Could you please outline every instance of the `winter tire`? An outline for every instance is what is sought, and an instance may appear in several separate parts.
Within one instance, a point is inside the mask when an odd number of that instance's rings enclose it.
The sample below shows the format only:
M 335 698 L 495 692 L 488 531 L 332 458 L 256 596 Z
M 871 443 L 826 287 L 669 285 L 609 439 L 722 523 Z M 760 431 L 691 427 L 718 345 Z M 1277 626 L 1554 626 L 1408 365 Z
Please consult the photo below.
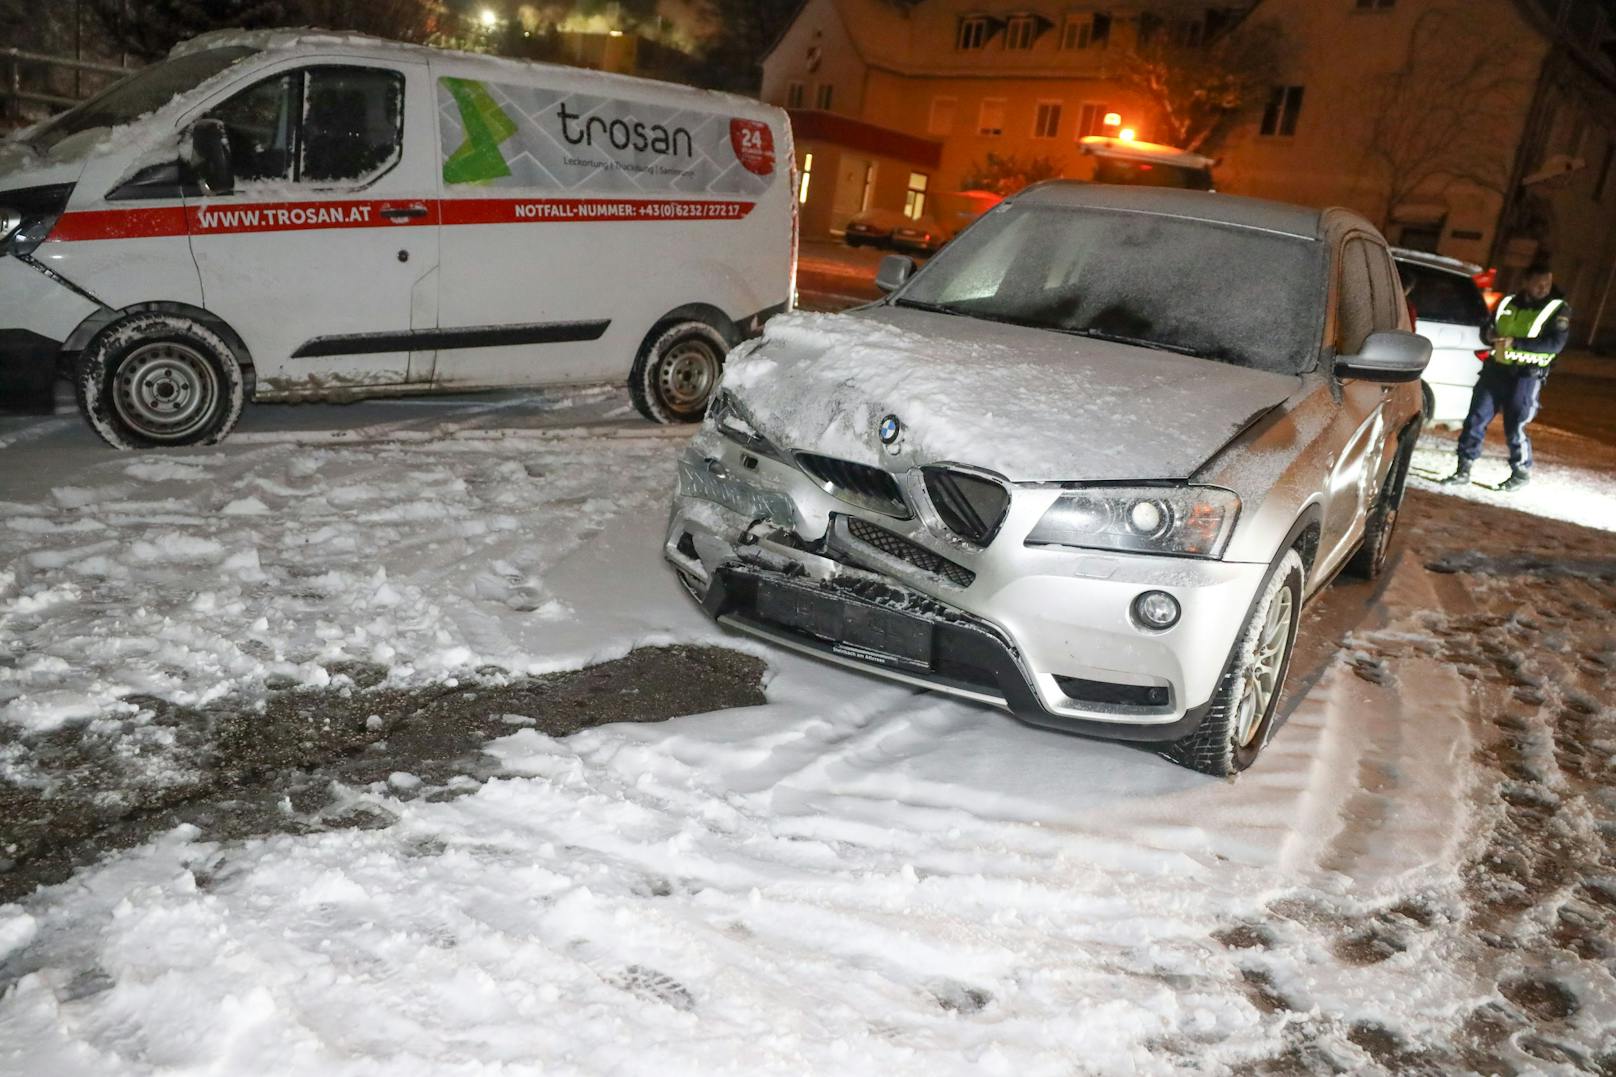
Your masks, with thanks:
M 1435 403 L 1434 392 L 1428 384 L 1422 380 L 1420 384 L 1421 392 L 1421 413 L 1423 422 L 1427 424 L 1431 423 L 1434 415 Z
M 1300 555 L 1294 550 L 1288 550 L 1271 573 L 1242 633 L 1205 717 L 1195 731 L 1166 748 L 1161 754 L 1173 762 L 1213 776 L 1231 777 L 1252 764 L 1270 739 L 1300 621 L 1304 571 Z
M 729 344 L 717 329 L 704 322 L 686 321 L 668 325 L 653 333 L 636 360 L 630 375 L 629 386 L 634 406 L 650 421 L 666 424 L 701 421 L 712 396 L 717 390 Z
M 244 404 L 244 380 L 240 363 L 231 347 L 209 327 L 183 316 L 155 312 L 133 315 L 108 327 L 95 338 L 80 359 L 75 383 L 78 406 L 94 431 L 113 448 L 134 449 L 216 444 L 234 428 Z
M 1389 562 L 1412 455 L 1418 430 L 1412 430 L 1401 438 L 1398 453 L 1391 466 L 1385 483 L 1366 522 L 1362 545 L 1346 565 L 1345 571 L 1358 578 L 1370 580 L 1379 579 Z

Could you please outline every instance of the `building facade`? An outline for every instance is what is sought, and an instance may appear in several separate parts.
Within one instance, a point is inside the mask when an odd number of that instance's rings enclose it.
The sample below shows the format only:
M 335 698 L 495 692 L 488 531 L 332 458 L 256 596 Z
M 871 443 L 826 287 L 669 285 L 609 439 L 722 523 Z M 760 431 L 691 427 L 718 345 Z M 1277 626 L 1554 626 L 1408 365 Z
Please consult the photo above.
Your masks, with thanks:
M 1272 85 L 1233 115 L 1200 151 L 1218 157 L 1218 190 L 1310 204 L 1349 206 L 1380 225 L 1392 241 L 1498 268 L 1504 288 L 1535 258 L 1550 259 L 1578 317 L 1578 342 L 1597 331 L 1616 337 L 1616 62 L 1616 29 L 1602 0 L 1265 0 L 1220 6 L 1173 0 L 1104 3 L 1054 0 L 808 0 L 764 61 L 763 99 L 791 110 L 798 125 L 829 137 L 799 138 L 799 163 L 812 175 L 803 205 L 804 236 L 836 235 L 859 208 L 913 209 L 916 186 L 926 189 L 928 210 L 968 184 L 990 155 L 1051 162 L 1058 175 L 1084 176 L 1077 139 L 1126 127 L 1143 139 L 1161 138 L 1165 127 L 1150 101 L 1129 90 L 1122 76 L 1142 39 L 1166 38 L 1191 49 L 1222 34 L 1277 30 Z M 862 125 L 857 148 L 836 141 L 834 128 L 843 120 Z

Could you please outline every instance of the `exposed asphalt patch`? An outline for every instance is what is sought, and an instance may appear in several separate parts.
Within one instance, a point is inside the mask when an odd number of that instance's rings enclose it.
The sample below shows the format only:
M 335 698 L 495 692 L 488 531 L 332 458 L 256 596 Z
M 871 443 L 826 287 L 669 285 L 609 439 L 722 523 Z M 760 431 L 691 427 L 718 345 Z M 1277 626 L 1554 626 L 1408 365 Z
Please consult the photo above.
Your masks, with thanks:
M 52 780 L 43 788 L 0 779 L 0 904 L 16 901 L 40 885 L 55 884 L 110 851 L 131 847 L 182 823 L 198 826 L 203 840 L 229 841 L 281 832 L 300 833 L 345 826 L 385 826 L 392 817 L 357 791 L 385 787 L 393 797 L 442 799 L 473 791 L 499 768 L 482 745 L 525 727 L 556 737 L 608 723 L 651 721 L 763 703 L 763 661 L 725 648 L 681 646 L 639 649 L 622 659 L 571 672 L 511 680 L 494 671 L 478 682 L 403 689 L 377 687 L 385 671 L 363 665 L 331 669 L 334 687 L 273 692 L 262 704 L 216 704 L 203 709 L 180 708 L 159 699 L 131 699 L 170 740 L 162 775 L 131 783 L 129 761 L 119 755 L 116 733 L 98 737 L 95 723 L 59 730 L 28 746 Z

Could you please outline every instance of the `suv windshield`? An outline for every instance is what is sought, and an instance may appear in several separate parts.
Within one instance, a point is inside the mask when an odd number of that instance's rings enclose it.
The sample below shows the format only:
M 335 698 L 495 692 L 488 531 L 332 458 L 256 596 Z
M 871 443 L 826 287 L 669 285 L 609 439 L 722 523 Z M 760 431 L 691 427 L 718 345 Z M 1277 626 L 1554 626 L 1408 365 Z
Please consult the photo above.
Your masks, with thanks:
M 129 123 L 157 110 L 178 95 L 198 86 L 256 50 L 245 47 L 227 47 L 196 52 L 151 65 L 120 81 L 102 93 L 44 124 L 28 138 L 28 146 L 47 152 L 65 139 L 82 132 L 106 129 Z
M 990 213 L 941 252 L 894 300 L 896 304 L 1173 351 L 1260 370 L 1296 374 L 1314 367 L 1320 345 L 1325 299 L 1326 247 L 1317 240 L 1181 217 L 1084 207 L 1010 205 Z

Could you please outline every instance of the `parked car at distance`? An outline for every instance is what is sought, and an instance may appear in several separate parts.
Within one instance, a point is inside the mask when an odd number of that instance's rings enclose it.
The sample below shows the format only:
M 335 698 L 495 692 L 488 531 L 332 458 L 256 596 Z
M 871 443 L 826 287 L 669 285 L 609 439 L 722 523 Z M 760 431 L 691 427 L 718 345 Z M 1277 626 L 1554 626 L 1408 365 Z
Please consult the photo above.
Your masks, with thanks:
M 1392 251 L 1415 318 L 1415 331 L 1432 342 L 1432 358 L 1422 380 L 1423 405 L 1426 421 L 1436 423 L 1460 423 L 1465 419 L 1474 386 L 1490 350 L 1480 332 L 1492 317 L 1476 278 L 1482 272 L 1479 266 L 1429 253 L 1396 248 Z
M 1213 189 L 1213 159 L 1166 145 L 1104 136 L 1085 136 L 1078 142 L 1082 158 L 1091 164 L 1086 173 L 1073 177 L 1096 183 L 1135 186 L 1163 187 L 1205 191 Z
M 0 146 L 0 368 L 48 388 L 58 369 L 74 377 L 88 422 L 111 445 L 127 448 L 214 443 L 230 432 L 246 400 L 301 400 L 626 380 L 638 410 L 657 422 L 699 421 L 719 378 L 724 353 L 790 304 L 795 263 L 790 128 L 784 112 L 749 99 L 558 66 L 524 63 L 331 33 L 271 31 L 203 36 L 89 101 Z
M 850 247 L 874 246 L 886 248 L 891 246 L 894 232 L 899 228 L 909 223 L 909 219 L 897 210 L 881 209 L 867 209 L 855 214 L 850 220 L 844 231 L 844 242 Z
M 1224 776 L 1248 767 L 1269 741 L 1304 604 L 1344 568 L 1372 577 L 1386 569 L 1420 419 L 1419 383 L 1431 346 L 1414 333 L 1385 240 L 1358 215 L 1194 192 L 1053 182 L 1030 188 L 991 211 L 917 272 L 911 259 L 888 255 L 878 277 L 887 299 L 846 314 L 788 316 L 730 355 L 720 396 L 682 457 L 664 552 L 691 593 L 721 623 L 834 662 L 1006 708 L 1029 722 L 1083 734 L 1143 742 L 1186 766 Z
M 908 221 L 894 230 L 891 245 L 893 249 L 926 257 L 933 255 L 952 238 L 952 232 L 936 218 L 927 215 Z

